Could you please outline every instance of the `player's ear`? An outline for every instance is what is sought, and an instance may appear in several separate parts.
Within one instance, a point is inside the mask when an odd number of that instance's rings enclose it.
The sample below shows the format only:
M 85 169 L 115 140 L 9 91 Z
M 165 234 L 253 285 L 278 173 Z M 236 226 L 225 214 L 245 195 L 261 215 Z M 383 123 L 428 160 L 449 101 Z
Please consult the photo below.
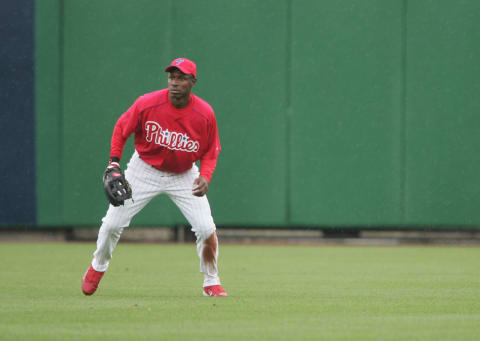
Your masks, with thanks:
M 192 86 L 196 84 L 197 80 L 196 78 L 192 77 L 191 82 L 192 80 Z

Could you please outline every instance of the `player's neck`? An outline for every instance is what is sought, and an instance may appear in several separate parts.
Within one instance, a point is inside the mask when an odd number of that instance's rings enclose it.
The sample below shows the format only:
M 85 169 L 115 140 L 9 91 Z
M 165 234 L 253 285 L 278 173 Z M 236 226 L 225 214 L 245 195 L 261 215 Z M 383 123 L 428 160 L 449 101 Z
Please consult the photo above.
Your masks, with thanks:
M 177 97 L 170 94 L 169 96 L 170 102 L 174 107 L 178 109 L 182 109 L 186 107 L 189 104 L 190 100 L 190 94 L 189 94 L 186 96 Z

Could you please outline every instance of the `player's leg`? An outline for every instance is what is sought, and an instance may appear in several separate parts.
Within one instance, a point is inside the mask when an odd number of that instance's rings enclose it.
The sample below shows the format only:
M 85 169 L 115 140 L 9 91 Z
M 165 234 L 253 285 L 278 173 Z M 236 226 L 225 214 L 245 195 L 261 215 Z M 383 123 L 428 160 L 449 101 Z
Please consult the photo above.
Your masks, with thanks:
M 125 227 L 128 227 L 132 218 L 147 204 L 149 200 L 143 200 L 137 199 L 134 195 L 134 203 L 130 200 L 123 206 L 115 207 L 110 205 L 106 215 L 102 220 L 102 224 L 99 231 L 97 241 L 97 247 L 93 255 L 92 266 L 97 271 L 103 272 L 107 270 L 111 258 L 114 250 Z M 135 186 L 131 184 L 132 191 L 135 191 Z
M 95 292 L 98 283 L 109 265 L 114 250 L 125 227 L 128 227 L 133 217 L 155 196 L 161 193 L 161 185 L 155 178 L 155 170 L 141 160 L 135 152 L 130 161 L 125 172 L 125 176 L 132 189 L 132 200 L 126 200 L 124 205 L 116 207 L 110 205 L 106 215 L 102 220 L 102 224 L 99 231 L 97 241 L 97 246 L 93 256 L 91 266 L 84 277 L 82 288 L 85 294 L 89 295 Z
M 137 152 L 135 152 L 127 166 L 125 176 L 132 189 L 132 200 L 126 200 L 124 205 L 116 207 L 110 205 L 106 215 L 102 220 L 102 224 L 99 231 L 97 242 L 97 246 L 92 263 L 93 267 L 96 271 L 106 271 L 108 267 L 113 251 L 116 246 L 125 227 L 128 227 L 132 219 L 150 200 L 161 192 L 161 184 L 157 179 L 157 171 L 143 161 L 139 158 Z
M 203 288 L 216 287 L 221 288 L 221 283 L 219 278 L 217 261 L 219 252 L 218 241 L 216 234 L 216 229 L 207 196 L 197 197 L 192 194 L 192 188 L 194 180 L 199 176 L 198 168 L 195 165 L 191 170 L 180 175 L 173 176 L 168 186 L 165 191 L 179 208 L 192 227 L 192 231 L 196 234 L 197 252 L 200 259 L 200 271 L 204 276 Z

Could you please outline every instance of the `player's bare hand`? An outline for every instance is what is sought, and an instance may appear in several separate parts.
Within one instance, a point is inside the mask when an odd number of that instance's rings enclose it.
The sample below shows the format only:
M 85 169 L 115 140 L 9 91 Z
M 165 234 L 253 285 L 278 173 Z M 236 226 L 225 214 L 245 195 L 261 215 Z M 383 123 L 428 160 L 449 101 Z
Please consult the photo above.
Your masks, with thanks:
M 208 184 L 207 180 L 204 177 L 200 177 L 196 179 L 195 180 L 193 185 L 192 194 L 199 197 L 203 196 L 207 193 L 208 189 Z

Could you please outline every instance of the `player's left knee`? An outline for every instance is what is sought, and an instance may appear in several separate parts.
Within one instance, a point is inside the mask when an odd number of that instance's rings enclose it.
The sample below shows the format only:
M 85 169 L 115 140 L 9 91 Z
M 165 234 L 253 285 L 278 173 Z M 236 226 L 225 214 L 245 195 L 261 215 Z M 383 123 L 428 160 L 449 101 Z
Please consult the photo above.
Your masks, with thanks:
M 201 242 L 206 240 L 215 234 L 216 229 L 215 226 L 207 226 L 209 227 L 199 228 L 195 229 L 195 235 L 197 239 L 197 242 Z
M 215 260 L 217 252 L 217 239 L 216 234 L 214 231 L 208 238 L 204 240 L 203 251 L 202 253 L 203 259 L 206 263 L 213 263 Z

